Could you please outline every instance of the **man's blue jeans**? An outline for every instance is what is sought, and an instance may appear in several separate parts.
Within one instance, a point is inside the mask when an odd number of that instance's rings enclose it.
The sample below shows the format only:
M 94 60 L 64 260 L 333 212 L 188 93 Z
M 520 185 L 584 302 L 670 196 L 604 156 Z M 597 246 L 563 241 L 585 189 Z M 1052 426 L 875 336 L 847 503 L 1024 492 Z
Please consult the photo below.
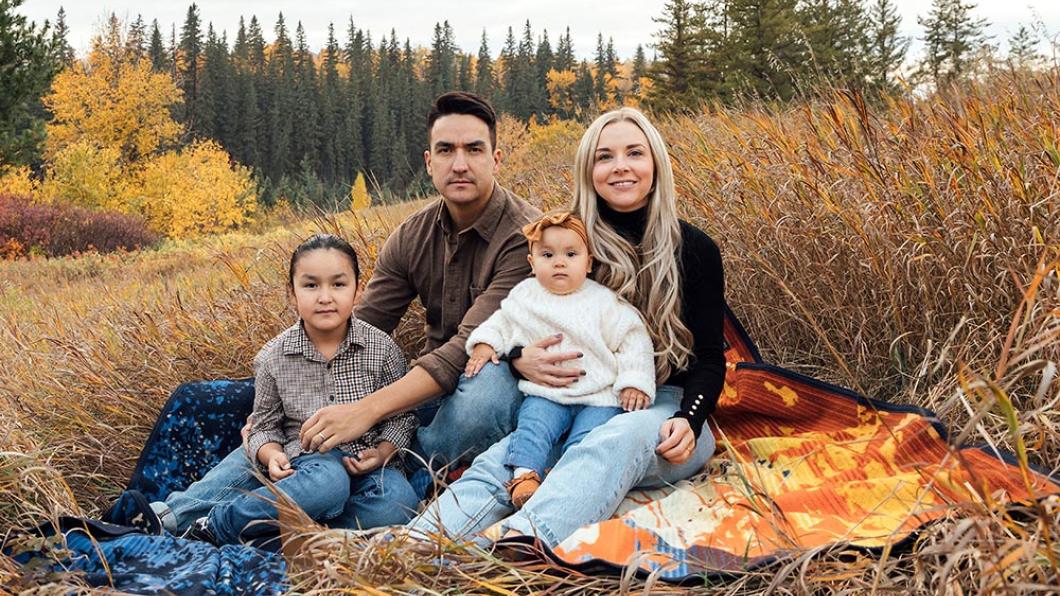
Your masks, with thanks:
M 562 446 L 563 451 L 578 443 L 593 429 L 605 423 L 613 417 L 624 412 L 618 407 L 589 406 L 556 403 L 541 396 L 525 396 L 519 411 L 517 429 L 510 435 L 505 463 L 510 469 L 527 468 L 535 470 L 540 478 L 546 477 L 544 471 L 552 451 L 564 434 L 570 431 Z
M 357 529 L 405 523 L 413 516 L 419 501 L 402 472 L 389 466 L 365 475 L 350 477 L 340 463 L 341 452 L 333 451 L 326 454 L 310 454 L 299 457 L 292 464 L 307 457 L 328 458 L 338 463 L 341 470 L 341 476 L 331 467 L 325 484 L 315 486 L 315 494 L 309 500 L 321 499 L 331 509 L 316 517 L 285 483 L 299 476 L 300 472 L 275 484 L 290 496 L 313 518 L 337 528 Z M 200 480 L 184 490 L 172 493 L 164 503 L 153 503 L 152 508 L 159 514 L 166 530 L 172 533 L 182 533 L 199 517 L 212 516 L 211 512 L 231 501 L 261 488 L 260 482 L 253 476 L 251 465 L 242 448 L 236 448 Z M 309 502 L 309 507 L 319 511 L 321 504 Z M 332 500 L 338 500 L 338 507 L 332 505 Z M 211 528 L 216 531 L 216 527 L 211 520 Z M 238 520 L 228 525 L 238 525 Z

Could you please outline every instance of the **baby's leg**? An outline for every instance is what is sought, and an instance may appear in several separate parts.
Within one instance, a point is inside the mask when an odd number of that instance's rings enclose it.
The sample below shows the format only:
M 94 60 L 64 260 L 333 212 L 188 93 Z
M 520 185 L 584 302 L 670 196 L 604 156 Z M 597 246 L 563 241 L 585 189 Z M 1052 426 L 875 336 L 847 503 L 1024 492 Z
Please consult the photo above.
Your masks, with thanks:
M 186 490 L 173 492 L 162 502 L 151 503 L 152 509 L 158 514 L 164 528 L 168 531 L 175 534 L 185 531 L 193 521 L 208 514 L 214 507 L 231 499 L 236 495 L 259 488 L 261 484 L 253 475 L 251 464 L 242 447 L 238 447 L 209 471 L 203 478 L 193 483 Z
M 536 471 L 540 478 L 544 478 L 544 469 L 552 448 L 570 427 L 573 416 L 573 410 L 571 406 L 560 404 L 538 396 L 527 396 L 520 407 L 516 429 L 511 435 L 507 454 L 504 464 L 513 469 L 524 468 Z
M 296 473 L 274 484 L 312 519 L 322 521 L 340 514 L 349 496 L 350 488 L 349 476 L 341 461 L 343 453 L 336 449 L 324 454 L 314 453 L 296 457 L 291 463 Z M 213 508 L 208 517 L 208 528 L 217 544 L 234 544 L 240 542 L 240 538 L 275 532 L 275 524 L 252 524 L 257 521 L 276 520 L 278 515 L 273 494 L 264 486 L 252 492 L 242 494 L 227 502 Z
M 619 407 L 595 406 L 584 406 L 574 417 L 568 437 L 563 446 L 563 452 L 580 442 L 591 430 L 602 425 L 615 416 L 624 413 L 623 409 Z

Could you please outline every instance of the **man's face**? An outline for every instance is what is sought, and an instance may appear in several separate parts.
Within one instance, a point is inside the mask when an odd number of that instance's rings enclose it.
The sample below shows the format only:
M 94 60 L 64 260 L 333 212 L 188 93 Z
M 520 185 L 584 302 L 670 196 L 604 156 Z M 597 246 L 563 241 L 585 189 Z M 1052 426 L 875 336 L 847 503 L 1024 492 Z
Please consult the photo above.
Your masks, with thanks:
M 450 114 L 438 118 L 429 132 L 430 148 L 424 154 L 427 170 L 435 186 L 446 200 L 458 204 L 473 203 L 482 198 L 488 198 L 493 189 L 495 172 L 499 169 L 500 151 L 491 147 L 489 129 L 484 121 L 472 115 Z

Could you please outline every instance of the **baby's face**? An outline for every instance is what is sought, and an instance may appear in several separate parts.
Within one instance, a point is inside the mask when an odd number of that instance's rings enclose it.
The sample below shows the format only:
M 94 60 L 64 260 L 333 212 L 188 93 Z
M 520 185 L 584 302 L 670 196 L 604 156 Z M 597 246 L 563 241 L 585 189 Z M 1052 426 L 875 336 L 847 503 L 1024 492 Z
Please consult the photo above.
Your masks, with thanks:
M 552 226 L 543 231 L 540 241 L 533 244 L 529 257 L 529 261 L 536 279 L 551 293 L 560 295 L 572 293 L 580 288 L 590 271 L 591 261 L 587 246 L 578 234 L 571 230 L 557 226 Z

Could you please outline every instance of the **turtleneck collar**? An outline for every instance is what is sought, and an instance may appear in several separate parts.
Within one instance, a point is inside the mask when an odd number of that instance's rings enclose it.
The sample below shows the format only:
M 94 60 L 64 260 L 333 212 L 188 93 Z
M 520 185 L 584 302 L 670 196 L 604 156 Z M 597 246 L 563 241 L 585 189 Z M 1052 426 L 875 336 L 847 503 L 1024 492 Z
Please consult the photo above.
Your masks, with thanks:
M 648 206 L 629 212 L 620 212 L 613 209 L 602 199 L 597 198 L 597 206 L 600 217 L 609 224 L 621 235 L 635 244 L 639 244 L 643 237 L 647 224 Z

